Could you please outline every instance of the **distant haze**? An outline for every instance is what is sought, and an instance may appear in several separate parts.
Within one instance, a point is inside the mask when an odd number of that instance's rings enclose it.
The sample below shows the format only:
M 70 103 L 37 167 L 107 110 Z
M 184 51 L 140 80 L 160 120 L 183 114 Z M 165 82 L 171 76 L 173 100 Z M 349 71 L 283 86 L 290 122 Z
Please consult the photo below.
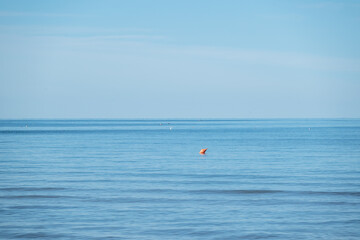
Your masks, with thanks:
M 70 1 L 0 1 L 0 118 L 263 118 L 283 118 L 360 117 L 360 1 L 156 1 L 90 1 L 86 0 Z

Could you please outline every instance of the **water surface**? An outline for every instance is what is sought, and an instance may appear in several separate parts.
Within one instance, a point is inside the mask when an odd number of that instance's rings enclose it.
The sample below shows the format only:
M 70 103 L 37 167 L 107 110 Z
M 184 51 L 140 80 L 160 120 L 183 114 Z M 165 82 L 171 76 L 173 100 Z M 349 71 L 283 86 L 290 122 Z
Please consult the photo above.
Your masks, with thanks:
M 296 120 L 248 119 L 244 120 L 0 120 L 0 238 L 5 239 L 172 239 L 360 239 L 360 119 L 338 119 Z M 207 155 L 199 155 L 199 149 L 208 147 Z

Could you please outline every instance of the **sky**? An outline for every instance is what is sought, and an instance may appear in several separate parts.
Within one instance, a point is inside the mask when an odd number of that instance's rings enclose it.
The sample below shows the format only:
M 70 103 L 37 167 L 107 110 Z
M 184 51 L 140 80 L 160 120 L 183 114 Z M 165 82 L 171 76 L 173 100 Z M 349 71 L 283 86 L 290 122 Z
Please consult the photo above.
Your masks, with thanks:
M 352 118 L 360 118 L 360 1 L 295 0 L 291 1 L 192 0 L 170 1 L 67 0 L 0 0 L 0 119 L 35 118 Z

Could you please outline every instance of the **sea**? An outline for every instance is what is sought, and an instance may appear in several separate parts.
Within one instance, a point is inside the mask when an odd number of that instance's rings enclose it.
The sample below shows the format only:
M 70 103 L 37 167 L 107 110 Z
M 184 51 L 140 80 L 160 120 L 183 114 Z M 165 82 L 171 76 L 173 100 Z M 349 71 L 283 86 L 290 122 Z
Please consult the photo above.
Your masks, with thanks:
M 0 120 L 0 239 L 157 239 L 299 239 L 303 240 L 310 239 L 360 239 L 360 119 L 103 119 L 43 120 Z M 205 155 L 198 154 L 202 148 L 208 148 Z

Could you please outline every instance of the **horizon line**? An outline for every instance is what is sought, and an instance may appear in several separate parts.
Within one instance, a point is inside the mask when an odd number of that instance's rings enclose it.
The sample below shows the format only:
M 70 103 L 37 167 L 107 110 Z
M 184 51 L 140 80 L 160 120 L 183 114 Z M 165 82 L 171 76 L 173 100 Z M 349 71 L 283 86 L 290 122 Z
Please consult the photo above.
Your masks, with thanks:
M 0 116 L 0 121 L 9 120 L 200 120 L 198 121 L 205 120 L 261 120 L 323 120 L 327 119 L 332 120 L 360 120 L 360 117 L 222 117 L 224 118 L 218 117 L 204 117 L 200 118 L 196 117 L 179 117 L 169 118 L 137 117 L 133 118 L 129 117 L 129 118 L 125 117 L 115 118 L 109 117 L 111 118 L 95 118 L 91 117 L 87 118 L 76 118 L 78 117 L 71 118 L 65 117 L 67 118 L 50 118 L 46 117 L 36 118 L 1 118 Z

